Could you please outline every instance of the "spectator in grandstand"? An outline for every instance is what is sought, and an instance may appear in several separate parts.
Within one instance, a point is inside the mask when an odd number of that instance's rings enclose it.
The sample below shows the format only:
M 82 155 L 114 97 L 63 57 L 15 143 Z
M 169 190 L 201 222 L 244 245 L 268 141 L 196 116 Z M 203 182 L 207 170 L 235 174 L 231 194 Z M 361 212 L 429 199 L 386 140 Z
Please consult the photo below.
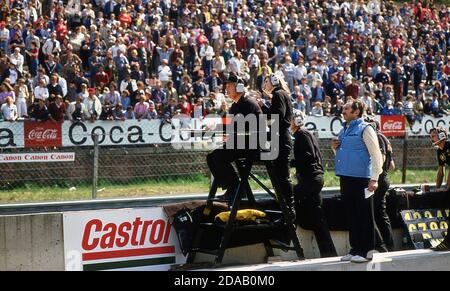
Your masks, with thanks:
M 189 116 L 191 115 L 191 103 L 189 103 L 186 95 L 182 95 L 179 103 L 178 104 L 178 110 L 180 110 L 180 114 L 186 115 Z
M 155 104 L 153 101 L 149 101 L 149 106 L 147 114 L 147 119 L 151 120 L 154 119 L 158 119 L 159 117 L 159 115 L 156 109 Z
M 85 111 L 86 119 L 91 121 L 92 122 L 99 119 L 102 113 L 102 105 L 99 99 L 96 94 L 96 90 L 94 88 L 90 88 L 88 89 L 89 97 L 83 100 L 86 109 Z
M 381 113 L 381 115 L 388 115 L 388 116 L 392 115 L 396 115 L 397 112 L 396 111 L 395 106 L 394 108 L 392 100 L 387 100 L 386 105 L 382 110 Z
M 315 102 L 314 106 L 311 111 L 311 116 L 317 117 L 321 117 L 324 116 L 323 112 L 322 103 L 318 101 L 316 102 Z
M 27 109 L 28 105 L 27 106 L 29 99 L 30 101 L 30 96 L 27 85 L 25 84 L 25 80 L 21 78 L 22 79 L 19 79 L 15 88 L 15 94 L 17 97 L 15 102 L 17 107 L 18 117 L 19 119 L 28 117 Z
M 414 112 L 414 97 L 410 95 L 408 95 L 405 102 L 403 107 L 403 111 L 407 121 L 411 128 L 414 123 L 416 119 L 416 116 Z
M 128 120 L 132 120 L 136 119 L 135 114 L 133 110 L 133 108 L 130 104 L 130 106 L 128 106 L 125 114 L 125 119 Z
M 56 98 L 55 102 L 50 103 L 49 107 L 48 108 L 50 116 L 49 115 L 51 121 L 55 122 L 63 122 L 66 115 L 66 104 L 63 99 L 63 95 L 57 95 Z
M 302 94 L 298 94 L 297 96 L 296 94 L 296 98 L 293 104 L 293 108 L 301 112 L 306 115 L 306 104 L 304 100 L 304 98 Z M 296 86 L 297 88 L 299 87 L 297 86 Z
M 139 102 L 135 105 L 134 109 L 135 117 L 136 119 L 140 120 L 146 117 L 148 112 L 149 104 L 150 103 L 146 102 L 146 98 L 145 95 L 139 94 Z
M 50 119 L 50 114 L 46 105 L 46 103 L 44 99 L 38 99 L 37 103 L 33 104 L 28 111 L 30 116 L 31 120 L 40 122 L 44 122 Z
M 1 110 L 3 117 L 4 120 L 7 121 L 13 121 L 17 120 L 18 116 L 17 112 L 17 108 L 15 104 L 14 103 L 14 99 L 13 101 L 12 97 L 9 96 L 5 98 L 5 102 L 1 105 Z
M 125 113 L 125 112 L 121 103 L 118 103 L 114 108 L 112 111 L 112 114 L 113 120 L 118 120 L 122 121 L 126 120 Z

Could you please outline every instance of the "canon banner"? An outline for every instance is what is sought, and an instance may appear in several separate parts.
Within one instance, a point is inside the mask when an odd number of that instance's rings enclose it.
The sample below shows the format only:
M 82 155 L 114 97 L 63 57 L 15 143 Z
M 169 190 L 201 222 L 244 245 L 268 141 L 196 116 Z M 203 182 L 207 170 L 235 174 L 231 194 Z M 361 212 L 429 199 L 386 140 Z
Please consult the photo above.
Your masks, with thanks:
M 78 122 L 73 123 L 68 121 L 63 123 L 7 122 L 0 122 L 0 148 L 49 147 L 60 147 L 93 146 L 93 134 L 99 134 L 99 142 L 100 146 L 129 145 L 138 145 L 170 143 L 202 143 L 220 138 L 208 132 L 209 128 L 214 128 L 214 124 L 222 124 L 226 122 L 219 118 L 206 118 L 204 119 L 193 119 L 175 120 L 171 123 L 158 120 L 141 120 L 114 121 Z M 380 116 L 375 117 L 381 124 L 382 130 L 392 136 L 401 136 L 406 129 L 407 136 L 426 136 L 433 127 L 441 126 L 449 130 L 450 126 L 450 115 L 439 119 L 428 116 L 424 117 L 422 121 L 416 121 L 411 128 L 402 116 L 386 116 L 381 120 Z M 305 125 L 308 130 L 316 132 L 319 138 L 324 139 L 336 137 L 342 128 L 342 120 L 337 117 L 307 117 Z
M 0 154 L 0 163 L 27 163 L 58 162 L 71 162 L 75 161 L 75 153 L 71 152 L 65 152 L 63 153 L 38 153 L 16 154 Z
M 169 270 L 171 265 L 185 263 L 185 258 L 180 252 L 176 234 L 162 208 L 144 208 L 140 209 L 127 209 L 77 212 L 64 212 L 63 217 L 65 263 L 65 270 L 75 271 L 114 270 Z

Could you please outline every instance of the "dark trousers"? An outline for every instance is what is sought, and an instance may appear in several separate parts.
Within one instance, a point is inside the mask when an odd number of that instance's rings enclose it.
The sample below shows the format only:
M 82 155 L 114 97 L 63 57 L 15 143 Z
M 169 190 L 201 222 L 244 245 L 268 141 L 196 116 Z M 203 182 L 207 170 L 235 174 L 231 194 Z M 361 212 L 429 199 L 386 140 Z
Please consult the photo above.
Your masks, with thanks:
M 376 224 L 376 246 L 381 248 L 386 247 L 390 251 L 392 251 L 394 246 L 393 238 L 393 234 L 390 220 L 387 214 L 386 209 L 386 193 L 389 188 L 390 184 L 389 180 L 387 176 L 382 174 L 379 178 L 378 183 L 378 187 L 374 195 L 374 216 Z
M 278 157 L 274 160 L 267 163 L 267 171 L 271 180 L 273 186 L 277 195 L 281 195 L 285 202 L 292 212 L 295 212 L 294 203 L 294 198 L 292 185 L 290 180 L 290 176 L 289 157 L 291 149 L 289 146 L 285 146 L 280 149 Z
M 304 214 L 312 224 L 313 229 L 319 248 L 322 257 L 333 257 L 338 256 L 330 234 L 328 225 L 322 207 L 322 199 L 320 194 L 324 184 L 323 175 L 319 175 L 311 177 L 298 178 L 298 184 L 294 188 L 294 194 L 297 208 L 297 213 L 299 213 L 300 209 L 305 212 Z
M 373 196 L 367 199 L 365 197 L 365 193 L 364 189 L 368 187 L 369 179 L 364 178 L 346 177 L 340 177 L 340 187 L 343 200 L 345 207 L 347 222 L 349 230 L 350 241 L 351 249 L 350 254 L 366 257 L 368 252 L 375 249 L 375 226 L 373 210 Z
M 239 182 L 239 178 L 237 174 L 231 163 L 241 158 L 249 157 L 251 151 L 247 150 L 227 149 L 220 148 L 213 151 L 207 155 L 207 163 L 211 172 L 214 177 L 215 181 L 220 188 L 232 190 L 236 187 Z

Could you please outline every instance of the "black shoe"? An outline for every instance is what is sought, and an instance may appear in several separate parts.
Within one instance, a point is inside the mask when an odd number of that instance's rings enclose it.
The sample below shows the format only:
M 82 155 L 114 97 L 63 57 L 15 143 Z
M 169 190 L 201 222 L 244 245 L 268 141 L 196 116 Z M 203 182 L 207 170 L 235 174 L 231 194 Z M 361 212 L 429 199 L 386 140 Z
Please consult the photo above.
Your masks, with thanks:
M 431 248 L 431 250 L 440 252 L 449 251 L 450 251 L 450 244 L 449 242 L 444 240 L 444 241 L 440 243 L 440 244 L 435 247 Z

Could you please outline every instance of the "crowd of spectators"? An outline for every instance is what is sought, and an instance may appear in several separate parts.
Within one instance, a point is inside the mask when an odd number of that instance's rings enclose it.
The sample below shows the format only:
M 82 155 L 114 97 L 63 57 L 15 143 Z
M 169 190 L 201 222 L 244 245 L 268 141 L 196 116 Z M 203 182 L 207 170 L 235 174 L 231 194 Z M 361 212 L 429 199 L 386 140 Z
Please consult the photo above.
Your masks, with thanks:
M 263 80 L 269 74 L 277 72 L 284 75 L 290 89 L 295 108 L 313 116 L 340 116 L 343 105 L 348 98 L 361 98 L 366 105 L 368 114 L 405 115 L 410 124 L 428 114 L 438 117 L 450 114 L 450 53 L 450 7 L 428 0 L 399 3 L 377 0 L 362 1 L 310 0 L 285 1 L 237 0 L 71 0 L 67 1 L 3 0 L 0 4 L 0 99 L 2 118 L 10 121 L 20 119 L 49 120 L 112 120 L 169 118 L 180 113 L 198 117 L 211 113 L 226 114 L 229 104 L 224 94 L 223 85 L 229 73 L 237 73 L 247 82 L 248 90 L 267 98 L 261 90 Z

